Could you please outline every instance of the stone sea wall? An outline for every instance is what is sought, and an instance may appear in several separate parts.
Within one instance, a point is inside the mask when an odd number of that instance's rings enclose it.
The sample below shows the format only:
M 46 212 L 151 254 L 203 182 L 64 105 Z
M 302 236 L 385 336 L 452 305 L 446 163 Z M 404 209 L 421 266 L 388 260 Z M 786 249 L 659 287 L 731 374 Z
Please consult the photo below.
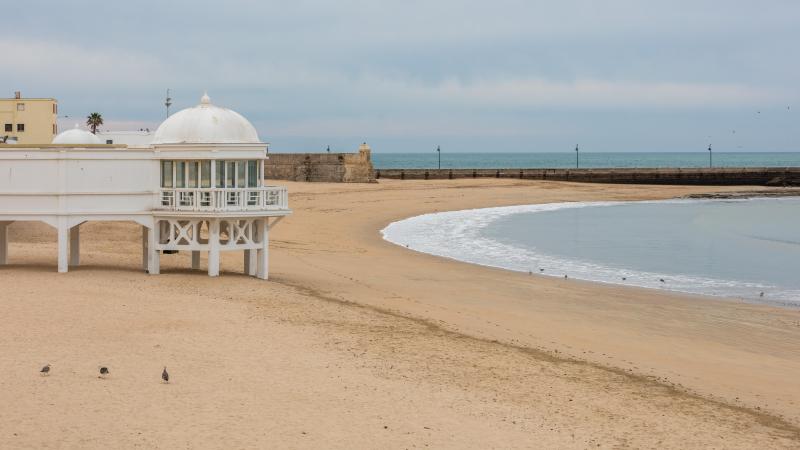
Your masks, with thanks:
M 269 158 L 265 164 L 265 178 L 283 180 L 315 182 L 354 182 L 361 183 L 374 181 L 374 171 L 371 160 L 371 150 L 368 145 L 362 144 L 357 153 L 310 153 L 268 154 Z
M 800 185 L 800 167 L 788 168 L 664 168 L 644 169 L 630 168 L 608 169 L 379 169 L 375 171 L 375 179 L 394 179 L 409 180 L 432 179 L 482 178 L 506 178 L 584 182 L 610 183 L 647 184 L 701 185 L 767 185 L 776 186 L 791 185 L 795 186 Z

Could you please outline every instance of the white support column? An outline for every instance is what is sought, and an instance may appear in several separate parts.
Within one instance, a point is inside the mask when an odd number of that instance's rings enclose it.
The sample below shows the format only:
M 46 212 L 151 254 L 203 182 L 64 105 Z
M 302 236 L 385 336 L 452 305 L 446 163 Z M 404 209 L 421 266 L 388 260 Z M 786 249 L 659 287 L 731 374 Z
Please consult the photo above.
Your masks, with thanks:
M 10 224 L 10 222 L 0 222 L 0 265 L 6 265 L 8 262 L 8 227 Z
M 208 269 L 208 275 L 214 277 L 219 276 L 220 266 L 220 223 L 219 219 L 211 219 L 209 222 L 209 236 Z
M 57 245 L 58 251 L 58 273 L 64 273 L 68 272 L 69 254 L 69 229 L 67 225 L 66 218 L 59 218 L 57 230 L 58 241 Z
M 244 250 L 244 274 L 251 276 L 256 276 L 258 263 L 257 260 L 257 249 L 251 249 L 253 250 L 247 249 L 249 250 Z
M 79 266 L 80 262 L 80 224 L 76 225 L 70 229 L 69 258 L 69 266 Z
M 261 241 L 261 246 L 257 252 L 257 260 L 258 264 L 257 277 L 264 280 L 268 279 L 269 270 L 268 266 L 269 246 L 269 218 L 265 218 L 258 221 L 259 233 Z
M 148 271 L 148 261 L 149 257 L 148 246 L 148 230 L 150 229 L 145 226 L 141 226 L 142 236 L 142 271 Z
M 200 251 L 192 251 L 191 253 L 192 259 L 191 266 L 193 270 L 197 270 L 200 269 Z
M 147 230 L 148 265 L 148 273 L 152 275 L 156 275 L 160 273 L 160 255 L 157 246 L 160 238 L 159 233 L 159 222 L 155 221 L 153 228 Z

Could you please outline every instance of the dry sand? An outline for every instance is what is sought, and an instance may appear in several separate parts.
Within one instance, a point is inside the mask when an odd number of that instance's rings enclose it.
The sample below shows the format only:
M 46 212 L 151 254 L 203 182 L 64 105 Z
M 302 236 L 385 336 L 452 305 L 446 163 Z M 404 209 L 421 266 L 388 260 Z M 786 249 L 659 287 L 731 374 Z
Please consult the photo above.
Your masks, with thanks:
M 42 224 L 12 224 L 11 266 L 0 268 L 0 448 L 263 448 L 272 447 L 415 448 L 424 447 L 647 448 L 800 448 L 800 311 L 649 290 L 609 286 L 488 269 L 421 254 L 382 241 L 378 231 L 391 221 L 426 212 L 504 205 L 577 200 L 669 198 L 689 193 L 737 190 L 732 188 L 611 186 L 504 180 L 386 181 L 373 185 L 290 184 L 292 214 L 272 232 L 271 281 L 264 282 L 237 274 L 242 265 L 240 254 L 223 255 L 223 277 L 213 279 L 189 270 L 189 255 L 164 255 L 160 277 L 141 273 L 139 227 L 126 223 L 93 223 L 82 226 L 82 267 L 65 274 L 55 274 L 55 234 Z M 173 376 L 170 385 L 159 383 L 164 364 Z M 53 366 L 51 376 L 40 377 L 37 370 L 48 361 Z M 112 371 L 107 380 L 96 377 L 100 364 Z

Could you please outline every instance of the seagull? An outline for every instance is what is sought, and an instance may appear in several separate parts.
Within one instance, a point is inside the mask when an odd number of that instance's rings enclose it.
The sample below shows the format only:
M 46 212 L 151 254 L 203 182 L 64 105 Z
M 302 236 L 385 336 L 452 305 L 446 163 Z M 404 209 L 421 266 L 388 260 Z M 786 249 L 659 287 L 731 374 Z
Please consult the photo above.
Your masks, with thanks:
M 762 292 L 764 291 L 760 292 L 760 297 L 764 297 L 764 292 Z
M 659 281 L 663 283 L 665 283 L 665 280 L 662 278 L 660 278 Z
M 49 375 L 50 369 L 50 364 L 46 364 L 40 371 L 40 372 L 42 376 L 46 376 Z
M 99 371 L 100 373 L 100 377 L 104 378 L 106 376 L 109 374 L 109 371 L 107 367 L 103 366 L 104 367 L 100 367 Z
M 624 282 L 627 278 L 626 277 L 622 277 L 622 279 Z
M 543 273 L 545 269 L 543 268 L 540 268 L 539 270 L 541 274 L 542 271 Z
M 165 366 L 164 368 L 161 375 L 162 380 L 166 383 L 169 383 L 169 375 Z
M 565 273 L 564 278 L 565 279 L 569 278 L 568 277 Z

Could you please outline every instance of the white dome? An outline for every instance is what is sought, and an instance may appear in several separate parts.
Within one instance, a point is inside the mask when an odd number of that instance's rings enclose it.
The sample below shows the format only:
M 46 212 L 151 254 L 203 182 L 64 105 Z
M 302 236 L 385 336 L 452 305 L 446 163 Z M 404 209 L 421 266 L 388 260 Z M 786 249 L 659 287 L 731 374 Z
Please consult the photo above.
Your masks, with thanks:
M 203 95 L 200 105 L 190 108 L 184 109 L 172 115 L 163 122 L 156 131 L 152 144 L 209 143 L 260 143 L 256 130 L 252 124 L 242 116 L 234 111 L 211 104 L 208 95 Z
M 62 132 L 53 138 L 52 144 L 67 144 L 74 145 L 97 144 L 103 144 L 104 142 L 94 134 L 80 128 L 77 123 L 74 128 Z

